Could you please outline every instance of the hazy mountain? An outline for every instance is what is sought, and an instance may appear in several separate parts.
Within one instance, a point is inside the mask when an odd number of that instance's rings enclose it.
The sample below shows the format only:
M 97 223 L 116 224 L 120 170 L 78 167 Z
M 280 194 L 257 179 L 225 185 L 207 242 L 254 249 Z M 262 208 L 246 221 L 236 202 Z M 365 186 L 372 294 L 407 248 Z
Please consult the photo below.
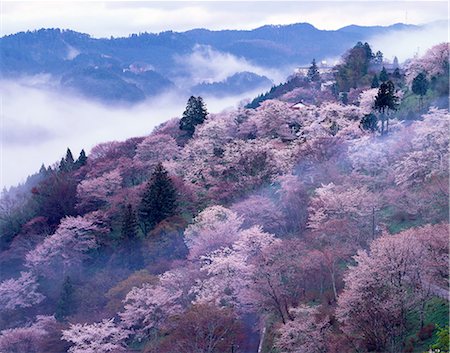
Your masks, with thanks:
M 290 69 L 296 66 L 308 64 L 312 58 L 321 59 L 340 56 L 347 48 L 351 47 L 358 41 L 364 41 L 373 36 L 416 26 L 397 24 L 386 27 L 376 26 L 372 27 L 348 26 L 335 31 L 320 30 L 305 22 L 292 25 L 278 26 L 267 25 L 253 30 L 232 30 L 212 31 L 204 29 L 196 29 L 180 33 L 169 31 L 157 34 L 151 33 L 134 34 L 126 38 L 94 38 L 88 35 L 69 30 L 51 29 L 23 32 L 2 37 L 0 41 L 0 73 L 3 78 L 14 78 L 44 73 L 50 74 L 54 81 L 64 88 L 76 91 L 88 97 L 110 102 L 115 101 L 136 102 L 175 87 L 181 76 L 184 83 L 181 88 L 185 91 L 195 86 L 193 91 L 206 90 L 213 95 L 222 95 L 235 88 L 241 93 L 255 88 L 255 80 L 241 77 L 238 83 L 223 82 L 225 78 L 209 77 L 210 72 L 205 72 L 206 77 L 192 77 L 192 73 L 206 62 L 211 65 L 216 65 L 215 71 L 220 71 L 221 60 L 233 60 L 235 70 L 226 77 L 248 70 L 261 76 L 264 71 Z M 209 56 L 205 56 L 205 51 L 198 52 L 198 48 L 205 48 L 209 49 Z M 218 84 L 201 85 L 205 81 Z M 228 68 L 233 65 L 222 65 Z
M 271 86 L 273 82 L 265 76 L 261 76 L 250 72 L 240 72 L 228 77 L 224 81 L 209 83 L 202 83 L 192 87 L 193 94 L 202 95 L 206 95 L 225 96 L 244 93 L 250 90 L 263 89 Z

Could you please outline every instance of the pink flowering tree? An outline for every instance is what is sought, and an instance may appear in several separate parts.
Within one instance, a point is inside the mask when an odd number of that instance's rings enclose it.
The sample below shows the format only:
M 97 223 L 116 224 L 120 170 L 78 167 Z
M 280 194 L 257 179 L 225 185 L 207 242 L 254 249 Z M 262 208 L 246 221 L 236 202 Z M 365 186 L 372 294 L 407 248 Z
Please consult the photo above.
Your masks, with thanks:
M 329 351 L 327 345 L 332 325 L 329 316 L 321 317 L 318 314 L 318 308 L 314 308 L 306 306 L 300 306 L 291 310 L 291 315 L 293 319 L 280 326 L 277 331 L 277 336 L 275 344 L 279 351 L 285 353 L 325 353 Z
M 53 328 L 57 322 L 53 316 L 42 316 L 38 315 L 35 322 L 30 325 L 31 326 L 21 327 L 0 331 L 0 352 L 5 353 L 39 353 L 43 352 L 43 344 L 46 338 L 54 331 Z
M 408 83 L 411 84 L 412 80 L 420 73 L 425 72 L 431 77 L 435 76 L 436 77 L 440 75 L 448 75 L 449 63 L 449 48 L 448 43 L 441 43 L 431 48 L 420 58 L 414 59 L 407 65 L 406 70 L 406 78 Z
M 155 167 L 159 162 L 176 159 L 180 152 L 180 148 L 177 144 L 174 138 L 168 135 L 164 134 L 152 134 L 144 139 L 137 147 L 135 159 L 143 163 L 146 167 L 151 169 Z
M 96 237 L 102 230 L 98 225 L 95 216 L 91 215 L 87 215 L 83 217 L 67 217 L 63 219 L 54 234 L 48 237 L 33 250 L 26 255 L 26 266 L 36 273 L 48 275 L 53 275 L 60 271 L 64 272 L 69 268 L 81 263 L 88 251 L 97 247 L 97 242 Z
M 87 324 L 72 324 L 69 329 L 62 331 L 62 339 L 73 344 L 68 351 L 70 353 L 115 353 L 125 351 L 125 341 L 130 334 L 130 331 L 118 326 L 114 323 L 114 319 L 106 319 L 99 323 Z
M 351 185 L 335 185 L 331 183 L 315 189 L 315 195 L 311 199 L 309 210 L 309 219 L 308 226 L 316 232 L 319 237 L 324 237 L 325 242 L 332 234 L 334 229 L 340 220 L 342 224 L 346 223 L 350 226 L 349 230 L 348 239 L 334 239 L 340 241 L 363 242 L 367 241 L 367 238 L 374 237 L 376 232 L 376 227 L 374 219 L 376 211 L 378 207 L 375 195 L 368 190 L 364 185 L 360 187 Z M 358 233 L 352 234 L 357 228 Z
M 429 112 L 423 116 L 423 121 L 419 121 L 414 124 L 411 150 L 401 157 L 399 161 L 394 165 L 395 173 L 395 180 L 396 184 L 416 185 L 433 180 L 439 179 L 446 185 L 442 185 L 442 191 L 448 193 L 447 182 L 441 178 L 448 176 L 449 160 L 449 140 L 448 131 L 450 119 L 450 115 L 447 110 L 432 108 Z
M 253 291 L 255 288 L 251 286 L 252 280 L 251 278 L 256 268 L 256 260 L 264 250 L 272 244 L 279 242 L 273 235 L 263 232 L 260 227 L 253 227 L 249 229 L 241 231 L 238 239 L 229 247 L 224 247 L 218 250 L 212 252 L 202 257 L 202 262 L 201 271 L 206 274 L 206 278 L 198 281 L 192 290 L 196 297 L 196 302 L 201 303 L 213 303 L 220 306 L 234 307 L 241 311 L 255 310 L 254 296 Z
M 233 205 L 231 209 L 244 219 L 243 227 L 248 228 L 255 225 L 261 226 L 265 231 L 278 234 L 284 231 L 285 225 L 285 221 L 283 213 L 273 200 L 272 201 L 269 197 L 254 195 L 246 199 Z
M 424 233 L 432 233 L 431 238 L 438 239 L 444 234 L 441 230 L 428 226 L 426 228 L 412 229 L 405 231 L 394 236 L 387 235 L 377 239 L 371 244 L 370 253 L 360 252 L 355 258 L 357 265 L 350 268 L 345 277 L 345 288 L 338 300 L 337 316 L 342 325 L 342 329 L 349 335 L 362 338 L 367 347 L 381 351 L 397 352 L 404 337 L 407 313 L 412 310 L 417 310 L 423 314 L 424 302 L 428 295 L 433 294 L 431 287 L 430 270 L 424 261 L 434 254 L 424 246 L 422 238 Z M 442 246 L 438 245 L 437 251 L 443 251 Z M 448 269 L 448 263 L 443 267 Z M 433 243 L 440 244 L 439 240 Z
M 133 329 L 135 334 L 139 337 L 149 336 L 150 334 L 156 335 L 158 331 L 166 322 L 169 317 L 183 312 L 183 305 L 188 297 L 186 288 L 183 284 L 183 274 L 178 271 L 169 271 L 159 276 L 159 282 L 155 284 L 145 284 L 141 287 L 134 287 L 126 296 L 124 303 L 124 311 L 119 314 L 123 325 L 129 329 Z
M 30 272 L 21 272 L 20 278 L 14 279 L 9 279 L 0 283 L 0 311 L 11 310 L 18 308 L 27 308 L 38 304 L 44 300 L 44 296 L 38 292 L 38 285 L 36 277 Z
M 113 171 L 106 173 L 99 177 L 90 179 L 83 180 L 77 187 L 77 197 L 79 202 L 77 207 L 83 209 L 97 209 L 107 204 L 109 198 L 119 191 L 122 185 L 122 176 L 118 170 L 113 170 Z
M 234 241 L 238 239 L 238 235 L 243 222 L 242 218 L 232 211 L 222 206 L 211 206 L 202 211 L 194 220 L 193 224 L 189 225 L 185 231 L 185 242 L 189 250 L 189 259 L 199 259 L 201 256 L 223 247 L 231 245 Z

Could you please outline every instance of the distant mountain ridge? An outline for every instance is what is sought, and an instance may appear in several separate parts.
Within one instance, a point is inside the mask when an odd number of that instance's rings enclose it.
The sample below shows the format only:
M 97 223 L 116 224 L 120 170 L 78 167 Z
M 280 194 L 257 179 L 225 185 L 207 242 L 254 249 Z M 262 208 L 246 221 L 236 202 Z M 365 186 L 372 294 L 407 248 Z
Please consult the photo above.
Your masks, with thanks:
M 217 52 L 233 56 L 264 69 L 279 69 L 283 67 L 293 67 L 309 63 L 312 58 L 321 59 L 339 56 L 358 41 L 364 41 L 375 35 L 380 35 L 397 30 L 420 28 L 419 26 L 400 24 L 385 27 L 377 26 L 369 27 L 349 26 L 333 31 L 320 30 L 306 22 L 283 26 L 267 25 L 251 30 L 229 30 L 213 31 L 205 29 L 195 29 L 184 32 L 165 31 L 157 34 L 149 33 L 133 34 L 125 38 L 94 38 L 89 35 L 69 30 L 47 29 L 17 33 L 0 38 L 0 77 L 12 79 L 23 76 L 45 73 L 50 74 L 59 82 L 62 88 L 70 89 L 85 96 L 109 102 L 117 101 L 136 102 L 171 89 L 176 89 L 175 83 L 180 76 L 189 77 L 189 68 L 179 64 L 186 58 L 193 54 L 196 46 L 206 46 Z M 209 94 L 215 95 L 214 85 L 209 85 L 208 90 Z M 247 80 L 250 86 L 247 91 L 254 88 L 255 80 Z M 219 95 L 223 94 L 224 85 L 217 85 Z M 245 93 L 245 82 L 241 82 L 240 91 Z M 229 77 L 237 73 L 250 70 L 242 69 L 232 73 Z M 261 80 L 265 86 L 268 80 Z M 191 88 L 198 83 L 193 82 Z

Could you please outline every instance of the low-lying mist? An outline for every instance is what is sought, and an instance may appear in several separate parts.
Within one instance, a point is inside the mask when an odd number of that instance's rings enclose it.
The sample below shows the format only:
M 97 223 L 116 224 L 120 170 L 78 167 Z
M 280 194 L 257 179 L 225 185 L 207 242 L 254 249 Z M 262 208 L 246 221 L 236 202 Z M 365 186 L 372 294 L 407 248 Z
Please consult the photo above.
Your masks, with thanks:
M 369 43 L 375 51 L 380 49 L 384 54 L 385 58 L 392 60 L 396 56 L 402 62 L 417 55 L 421 56 L 430 48 L 435 45 L 444 42 L 448 42 L 448 21 L 438 21 L 436 22 L 430 23 L 416 29 L 408 29 L 396 31 L 389 31 L 387 34 L 373 37 L 368 40 Z
M 83 147 L 88 152 L 93 146 L 101 142 L 126 139 L 130 137 L 148 135 L 155 126 L 173 117 L 181 116 L 185 108 L 188 97 L 176 92 L 170 92 L 133 106 L 110 106 L 59 92 L 55 89 L 43 89 L 26 83 L 34 82 L 35 78 L 18 82 L 0 81 L 2 101 L 1 121 L 0 188 L 9 187 L 24 181 L 27 176 L 38 171 L 42 163 L 48 166 L 60 160 L 69 146 L 76 158 Z M 252 98 L 261 92 L 263 88 L 242 95 L 223 98 L 204 97 L 209 113 L 216 113 L 228 108 L 236 107 L 244 98 Z

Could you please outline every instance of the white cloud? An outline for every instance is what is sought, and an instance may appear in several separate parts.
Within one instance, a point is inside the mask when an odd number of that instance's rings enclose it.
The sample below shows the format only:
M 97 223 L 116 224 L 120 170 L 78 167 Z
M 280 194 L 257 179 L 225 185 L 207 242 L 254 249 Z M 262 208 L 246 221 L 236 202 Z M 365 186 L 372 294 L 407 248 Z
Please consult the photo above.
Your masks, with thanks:
M 189 73 L 189 77 L 180 77 L 175 80 L 178 86 L 183 87 L 187 86 L 190 87 L 198 83 L 207 82 L 219 82 L 236 73 L 246 71 L 253 72 L 260 75 L 264 75 L 276 82 L 278 82 L 286 78 L 287 72 L 283 72 L 260 67 L 252 64 L 243 58 L 239 58 L 231 54 L 218 51 L 206 45 L 196 45 L 193 49 L 192 53 L 188 55 L 174 57 L 177 64 L 183 68 L 182 71 Z
M 393 31 L 385 35 L 371 38 L 369 41 L 374 51 L 381 50 L 386 58 L 392 61 L 395 55 L 397 56 L 400 62 L 413 57 L 415 54 L 422 55 L 426 52 L 426 50 L 437 44 L 448 41 L 447 23 L 443 22 L 438 22 L 426 26 L 419 30 L 409 30 Z

